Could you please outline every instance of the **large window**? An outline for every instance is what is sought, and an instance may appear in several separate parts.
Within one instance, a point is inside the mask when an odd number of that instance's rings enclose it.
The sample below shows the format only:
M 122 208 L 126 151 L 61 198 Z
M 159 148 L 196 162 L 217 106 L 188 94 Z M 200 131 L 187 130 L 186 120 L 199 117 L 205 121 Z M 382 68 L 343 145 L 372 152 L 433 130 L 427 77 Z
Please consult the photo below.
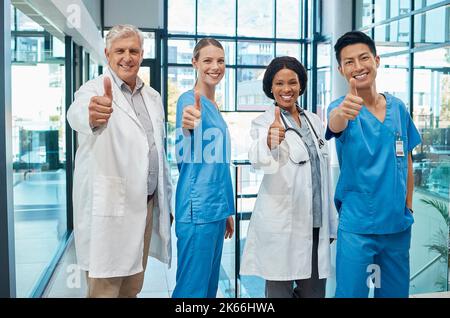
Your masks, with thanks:
M 17 297 L 27 297 L 33 294 L 36 286 L 54 257 L 61 243 L 65 238 L 67 229 L 66 210 L 66 157 L 65 134 L 65 78 L 64 43 L 44 30 L 20 11 L 12 7 L 12 71 L 11 75 L 12 99 L 12 138 L 15 235 L 16 275 Z
M 410 291 L 413 294 L 448 290 L 449 258 L 449 226 L 448 222 L 450 171 L 450 1 L 402 0 L 393 1 L 383 0 L 356 0 L 355 23 L 358 28 L 374 37 L 382 60 L 377 79 L 377 86 L 380 91 L 388 92 L 401 99 L 405 102 L 422 137 L 422 143 L 413 152 L 415 190 L 413 203 L 415 222 L 413 229 L 411 249 L 411 268 Z
M 176 103 L 180 94 L 194 87 L 196 75 L 191 64 L 193 48 L 198 40 L 207 36 L 216 37 L 224 46 L 227 69 L 226 74 L 216 91 L 217 101 L 230 130 L 233 160 L 245 160 L 250 146 L 250 129 L 252 120 L 274 104 L 266 97 L 262 89 L 262 81 L 266 66 L 276 56 L 293 56 L 300 60 L 310 70 L 313 51 L 305 46 L 312 48 L 316 40 L 312 40 L 313 26 L 316 22 L 317 11 L 320 1 L 316 0 L 299 1 L 295 0 L 236 0 L 230 1 L 208 0 L 167 0 L 167 57 L 165 90 L 168 109 L 168 153 L 172 166 L 172 175 L 176 183 L 178 173 L 174 159 L 174 134 Z M 321 112 L 325 103 L 329 102 L 330 88 L 329 82 L 330 44 L 319 47 L 327 56 L 321 60 L 321 68 L 314 81 L 309 81 L 308 92 L 312 95 L 317 95 L 321 103 Z M 225 274 L 220 286 L 225 297 L 234 297 L 235 264 L 232 259 L 234 242 L 226 242 L 224 249 L 224 258 L 222 265 Z M 261 177 L 254 178 L 255 173 L 246 170 L 239 176 L 244 191 L 255 193 Z M 240 296 L 262 296 L 265 291 L 260 289 L 255 293 L 246 293 L 250 286 L 242 286 Z M 238 205 L 238 210 L 242 208 L 250 211 L 254 200 L 249 200 L 244 207 Z M 306 107 L 313 109 L 312 105 L 307 105 L 304 98 L 300 102 Z M 243 227 L 241 240 L 245 240 L 246 231 Z M 317 88 L 316 81 L 320 81 L 320 88 Z

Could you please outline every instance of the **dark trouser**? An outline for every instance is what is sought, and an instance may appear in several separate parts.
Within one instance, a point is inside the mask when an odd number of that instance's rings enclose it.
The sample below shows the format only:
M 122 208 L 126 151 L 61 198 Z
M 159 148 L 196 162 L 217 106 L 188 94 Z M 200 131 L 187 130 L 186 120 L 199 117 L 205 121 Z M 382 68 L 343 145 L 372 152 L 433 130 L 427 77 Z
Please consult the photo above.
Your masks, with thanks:
M 292 281 L 272 281 L 268 280 L 266 281 L 265 294 L 266 298 L 324 298 L 325 296 L 326 279 L 319 279 L 318 268 L 318 252 L 319 232 L 320 228 L 313 228 L 312 267 L 311 278 Z

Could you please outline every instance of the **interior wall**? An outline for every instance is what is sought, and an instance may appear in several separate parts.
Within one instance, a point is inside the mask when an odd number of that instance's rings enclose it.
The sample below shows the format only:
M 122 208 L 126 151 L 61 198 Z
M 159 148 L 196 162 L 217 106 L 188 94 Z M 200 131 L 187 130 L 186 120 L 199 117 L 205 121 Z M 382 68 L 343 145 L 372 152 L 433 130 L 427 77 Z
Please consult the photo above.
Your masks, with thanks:
M 156 29 L 163 28 L 164 25 L 163 20 L 163 9 L 164 7 L 163 0 L 134 0 L 130 1 L 116 0 L 105 0 L 104 6 L 105 14 L 105 27 L 110 27 L 119 24 L 132 24 L 140 28 L 145 28 Z
M 325 35 L 331 36 L 333 47 L 337 40 L 337 39 L 345 33 L 352 30 L 352 0 L 323 0 L 323 23 L 322 27 Z M 341 96 L 347 94 L 348 88 L 345 80 L 341 76 L 338 70 L 338 65 L 336 59 L 333 58 L 332 71 L 332 100 L 336 99 Z M 334 58 L 334 49 L 333 51 L 333 56 Z
M 84 4 L 91 16 L 100 31 L 101 27 L 101 0 L 82 0 Z

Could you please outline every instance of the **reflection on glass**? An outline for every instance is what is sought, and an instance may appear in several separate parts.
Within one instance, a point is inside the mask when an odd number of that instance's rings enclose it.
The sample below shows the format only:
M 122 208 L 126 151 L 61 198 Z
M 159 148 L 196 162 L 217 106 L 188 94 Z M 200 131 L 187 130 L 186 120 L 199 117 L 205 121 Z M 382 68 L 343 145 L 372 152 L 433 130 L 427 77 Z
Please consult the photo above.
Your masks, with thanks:
M 178 170 L 176 165 L 175 148 L 175 136 L 176 114 L 176 108 L 178 99 L 181 94 L 188 90 L 193 89 L 195 82 L 195 75 L 193 67 L 168 67 L 168 74 L 167 82 L 168 86 L 168 95 L 167 134 L 167 155 L 171 171 L 170 174 L 172 178 L 173 184 L 176 184 L 178 177 Z
M 355 5 L 355 11 L 356 27 L 359 28 L 367 26 L 371 24 L 372 24 L 372 15 L 373 9 L 372 0 L 356 0 Z
M 252 120 L 263 113 L 258 112 L 244 113 L 232 112 L 230 113 L 223 113 L 223 116 L 228 126 L 231 138 L 231 160 L 248 160 L 248 153 L 252 140 L 250 134 Z
M 195 0 L 168 0 L 168 33 L 189 34 L 195 34 Z
M 30 18 L 19 10 L 17 8 L 16 10 L 16 17 L 17 31 L 44 31 L 44 29 Z
M 300 48 L 300 44 L 298 43 L 289 43 L 277 42 L 276 45 L 276 55 L 277 57 L 282 56 L 289 56 L 294 57 L 301 61 Z
M 13 62 L 11 70 L 12 104 L 12 115 L 13 119 L 12 130 L 13 176 L 16 266 L 17 297 L 28 297 L 53 258 L 66 233 L 66 185 L 65 108 L 64 59 L 60 59 L 58 63 L 20 63 Z M 43 47 L 37 45 L 35 53 L 38 57 L 42 52 Z M 29 62 L 30 58 L 20 54 L 18 56 Z M 23 36 L 19 41 L 27 42 Z M 35 39 L 31 38 L 30 43 Z
M 15 62 L 22 62 L 35 63 L 40 62 L 45 60 L 44 37 L 15 37 L 14 40 L 15 44 L 14 59 Z
M 221 111 L 235 111 L 234 97 L 235 95 L 235 69 L 227 68 L 225 76 L 216 88 L 216 101 Z
M 444 0 L 414 0 L 415 10 L 417 10 L 427 6 L 433 5 L 438 3 L 442 3 L 446 1 Z
M 326 111 L 327 107 L 331 102 L 331 71 L 330 66 L 326 68 L 322 68 L 317 70 L 317 103 L 316 105 L 317 109 L 316 113 L 321 119 L 324 124 L 327 118 Z
M 168 42 L 168 63 L 191 64 L 192 56 L 195 45 L 195 40 L 177 40 L 170 39 Z
M 198 33 L 208 35 L 222 35 L 235 36 L 235 5 L 236 1 L 210 0 L 198 0 Z M 219 13 L 221 14 L 214 14 L 214 12 Z
M 235 182 L 236 186 L 236 194 L 257 195 L 264 173 L 260 170 L 256 170 L 250 165 L 236 165 L 234 173 L 237 177 Z M 249 224 L 249 220 L 255 205 L 256 197 L 252 197 L 248 198 L 242 198 L 238 199 L 236 209 L 240 216 L 239 222 L 234 225 L 239 228 L 240 250 L 241 254 L 245 246 Z M 265 281 L 263 278 L 255 276 L 240 276 L 239 285 L 239 292 L 238 297 L 245 298 L 260 298 L 264 297 Z M 255 118 L 260 115 L 261 114 L 255 114 Z M 249 147 L 251 142 L 249 141 Z
M 432 292 L 447 290 L 449 225 L 443 216 L 448 215 L 449 197 L 450 169 L 450 77 L 448 71 L 450 64 L 450 47 L 415 53 L 414 88 L 414 111 L 413 118 L 422 136 L 422 144 L 414 149 L 414 172 L 415 192 L 414 196 L 415 218 L 415 230 L 412 243 L 415 247 L 411 260 L 411 273 L 413 277 L 411 284 L 412 291 L 418 293 Z M 426 264 L 431 264 L 425 271 L 419 272 Z
M 414 18 L 415 28 L 414 37 L 415 45 L 418 46 L 427 44 L 431 44 L 442 43 L 450 40 L 450 29 L 443 26 L 450 26 L 450 5 L 431 10 L 423 14 L 417 15 Z
M 238 58 L 237 65 L 258 65 L 267 66 L 274 56 L 274 44 L 270 42 L 238 42 Z
M 375 3 L 375 23 L 409 13 L 410 9 L 410 0 L 376 0 Z
M 89 62 L 89 80 L 93 79 L 99 76 L 99 64 L 97 64 L 97 62 L 92 59 L 90 59 Z
M 385 58 L 381 57 L 380 62 L 381 66 L 378 72 L 376 81 L 377 83 L 377 89 L 381 92 L 385 92 L 391 94 L 400 99 L 404 102 L 407 107 L 409 107 L 409 101 L 408 97 L 409 89 L 409 82 L 408 78 L 409 74 L 408 67 L 408 63 L 409 59 L 408 55 L 400 55 L 395 57 Z
M 237 69 L 237 79 L 238 83 L 237 92 L 237 110 L 242 111 L 264 111 L 270 107 L 274 102 L 266 97 L 262 89 L 262 80 L 264 76 L 265 69 Z
M 144 47 L 143 45 L 144 54 L 143 58 L 146 59 L 154 59 L 156 58 L 156 54 L 155 52 L 156 48 L 156 44 L 155 33 L 153 32 L 143 32 L 144 40 Z
M 301 15 L 301 7 L 302 1 L 294 0 L 277 0 L 277 32 L 276 36 L 279 38 L 291 38 L 296 39 L 300 38 L 302 22 Z
M 11 23 L 10 25 L 11 31 L 16 31 L 15 28 L 15 10 L 14 6 L 11 5 L 10 8 L 10 23 Z
M 318 50 L 317 57 L 317 67 L 327 67 L 331 65 L 332 53 L 332 45 L 329 43 L 322 43 L 317 46 L 317 52 Z
M 251 1 L 238 1 L 238 36 L 257 37 L 274 37 L 274 10 L 273 1 L 261 0 L 255 0 Z
M 141 66 L 138 73 L 139 78 L 143 81 L 145 85 L 150 86 L 151 82 L 151 71 L 150 67 L 146 66 Z
M 401 51 L 407 49 L 409 44 L 409 19 L 405 18 L 388 24 L 379 26 L 375 28 L 375 40 L 379 54 L 396 51 Z
M 227 66 L 236 64 L 236 44 L 235 42 L 220 40 L 220 42 L 222 45 L 224 49 L 225 53 L 225 62 Z

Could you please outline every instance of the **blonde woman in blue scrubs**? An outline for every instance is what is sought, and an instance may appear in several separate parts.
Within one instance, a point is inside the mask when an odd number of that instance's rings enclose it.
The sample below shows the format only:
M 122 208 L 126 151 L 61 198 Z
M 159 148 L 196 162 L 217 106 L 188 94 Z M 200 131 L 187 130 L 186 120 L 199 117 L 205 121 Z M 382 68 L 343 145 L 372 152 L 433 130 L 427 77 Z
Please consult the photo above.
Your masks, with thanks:
M 217 293 L 222 252 L 224 238 L 231 238 L 234 231 L 234 197 L 230 172 L 230 138 L 226 123 L 222 117 L 215 99 L 215 89 L 225 74 L 225 56 L 223 47 L 216 39 L 204 38 L 198 42 L 194 49 L 192 63 L 197 72 L 198 76 L 194 89 L 183 93 L 178 100 L 176 125 L 177 131 L 176 149 L 179 174 L 176 195 L 176 212 L 175 216 L 177 243 L 177 265 L 176 284 L 172 298 L 215 298 Z

